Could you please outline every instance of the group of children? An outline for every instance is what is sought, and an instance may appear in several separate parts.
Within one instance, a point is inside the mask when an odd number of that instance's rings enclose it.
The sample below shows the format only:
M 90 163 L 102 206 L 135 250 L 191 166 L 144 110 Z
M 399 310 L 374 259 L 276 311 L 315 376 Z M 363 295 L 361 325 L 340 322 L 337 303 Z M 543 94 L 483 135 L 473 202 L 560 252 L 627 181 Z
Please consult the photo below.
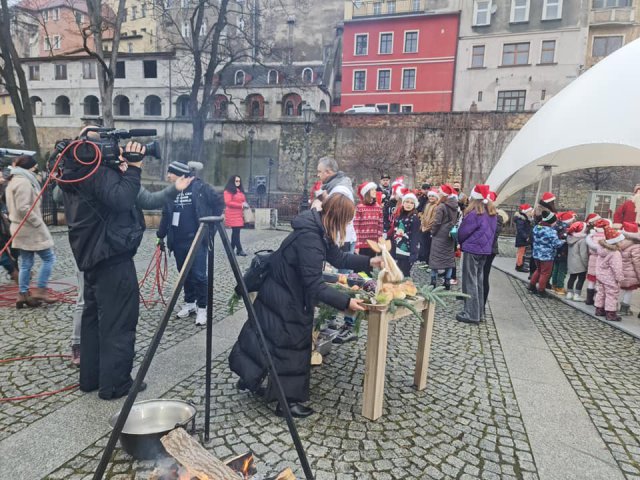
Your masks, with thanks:
M 640 234 L 636 223 L 624 222 L 619 229 L 613 228 L 611 221 L 593 213 L 589 214 L 584 221 L 577 221 L 574 212 L 555 212 L 555 196 L 548 192 L 543 195 L 536 212 L 529 204 L 522 204 L 514 217 L 516 228 L 516 246 L 518 251 L 516 259 L 516 270 L 530 273 L 529 291 L 545 297 L 548 284 L 559 295 L 566 295 L 566 299 L 595 306 L 595 314 L 609 321 L 621 321 L 620 315 L 630 315 L 630 303 L 632 292 L 640 286 Z M 528 244 L 532 245 L 532 262 L 530 270 L 524 264 L 525 251 Z M 586 298 L 582 298 L 582 288 L 587 283 Z M 563 285 L 567 272 L 569 276 L 566 291 Z

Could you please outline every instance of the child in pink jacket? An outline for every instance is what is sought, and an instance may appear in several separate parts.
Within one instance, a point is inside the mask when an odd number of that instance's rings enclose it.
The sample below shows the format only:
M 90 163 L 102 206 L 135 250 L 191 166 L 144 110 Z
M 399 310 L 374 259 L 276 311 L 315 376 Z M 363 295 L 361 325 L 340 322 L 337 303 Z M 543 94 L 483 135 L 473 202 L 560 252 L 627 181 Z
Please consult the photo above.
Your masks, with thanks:
M 596 281 L 596 265 L 598 256 L 597 255 L 596 247 L 591 247 L 591 245 L 597 245 L 600 240 L 604 239 L 604 229 L 610 226 L 611 222 L 607 219 L 600 219 L 593 223 L 593 228 L 587 238 L 591 240 L 586 242 L 589 247 L 589 258 L 587 276 L 587 294 L 585 304 L 588 305 L 594 305 Z
M 621 301 L 619 314 L 624 316 L 632 314 L 630 310 L 630 302 L 633 291 L 637 289 L 640 285 L 640 235 L 637 223 L 624 222 L 622 232 L 626 239 L 619 243 L 620 251 L 622 256 L 624 279 L 620 286 L 623 293 Z
M 592 244 L 592 237 L 587 237 L 587 242 L 591 249 L 595 249 L 598 255 L 596 267 L 596 289 L 595 304 L 597 316 L 605 316 L 606 320 L 611 321 L 619 321 L 622 319 L 617 314 L 617 304 L 620 291 L 620 285 L 624 280 L 623 265 L 619 245 L 625 238 L 622 234 L 613 228 L 607 227 L 605 230 L 605 239 L 600 241 L 596 244 Z

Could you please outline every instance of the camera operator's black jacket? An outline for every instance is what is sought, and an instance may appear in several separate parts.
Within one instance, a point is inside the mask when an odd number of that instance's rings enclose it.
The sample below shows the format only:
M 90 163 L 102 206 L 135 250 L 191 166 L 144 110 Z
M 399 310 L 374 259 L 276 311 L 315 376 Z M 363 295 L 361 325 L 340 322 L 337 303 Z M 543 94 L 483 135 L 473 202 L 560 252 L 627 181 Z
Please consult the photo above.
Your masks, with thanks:
M 201 218 L 209 216 L 217 216 L 221 215 L 224 209 L 224 202 L 221 196 L 209 185 L 198 178 L 195 178 L 190 185 L 194 196 L 192 196 L 197 217 Z M 157 237 L 163 239 L 167 236 L 167 248 L 173 252 L 175 243 L 173 228 L 171 228 L 171 223 L 174 201 L 172 200 L 165 204 L 163 208 L 161 221 L 157 233 Z
M 106 260 L 116 262 L 120 259 L 127 259 L 134 256 L 141 241 L 145 228 L 144 217 L 141 210 L 136 205 L 136 199 L 140 190 L 141 169 L 131 166 L 123 173 L 117 169 L 100 166 L 96 172 L 88 178 L 77 183 L 59 183 L 63 193 L 66 220 L 69 227 L 69 238 L 71 247 L 79 269 L 83 271 L 90 270 Z M 63 180 L 75 180 L 83 178 L 92 170 L 94 166 L 83 166 L 70 159 L 65 162 Z

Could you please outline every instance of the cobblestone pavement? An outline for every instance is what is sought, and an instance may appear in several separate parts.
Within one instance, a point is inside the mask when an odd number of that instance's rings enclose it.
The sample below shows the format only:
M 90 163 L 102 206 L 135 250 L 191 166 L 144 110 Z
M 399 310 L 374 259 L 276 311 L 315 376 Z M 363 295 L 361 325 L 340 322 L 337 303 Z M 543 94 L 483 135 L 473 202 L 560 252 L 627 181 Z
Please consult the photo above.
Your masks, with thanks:
M 56 304 L 35 309 L 0 308 L 0 359 L 47 354 L 69 354 L 73 304 Z M 72 385 L 77 382 L 77 369 L 70 366 L 68 358 L 52 358 L 48 359 L 28 359 L 0 364 L 0 398 L 32 395 Z M 73 390 L 51 396 L 4 404 L 0 410 L 0 440 L 5 438 L 79 397 L 81 392 Z M 227 312 L 226 304 L 235 285 L 230 267 L 224 256 L 222 245 L 218 240 L 216 246 L 214 309 L 214 322 L 226 318 Z M 162 303 L 156 303 L 147 308 L 141 305 L 140 318 L 137 330 L 137 349 L 136 362 L 140 362 L 153 335 L 163 312 Z M 55 235 L 57 263 L 54 269 L 53 280 L 75 276 L 75 268 L 66 234 L 60 232 Z M 199 332 L 201 327 L 195 326 L 193 319 L 170 322 L 166 330 L 159 348 L 162 351 Z M 248 252 L 271 247 L 284 237 L 285 231 L 261 232 L 245 230 L 241 236 Z M 136 258 L 138 277 L 142 278 L 154 252 L 155 232 L 147 232 Z M 165 299 L 170 295 L 170 290 L 178 275 L 173 257 L 168 260 L 169 278 L 165 287 Z M 250 257 L 240 258 L 241 266 L 247 266 Z M 151 285 L 148 281 L 147 292 Z M 6 283 L 0 289 L 8 287 Z
M 538 298 L 527 293 L 524 282 L 511 278 L 512 283 L 519 293 L 523 302 L 530 307 L 530 314 L 576 393 L 583 404 L 599 433 L 627 478 L 640 479 L 640 341 L 558 301 Z
M 427 390 L 420 392 L 411 387 L 419 323 L 410 316 L 393 324 L 390 333 L 384 416 L 374 423 L 361 417 L 361 396 L 364 373 L 366 332 L 355 342 L 335 347 L 322 366 L 313 369 L 311 395 L 316 414 L 308 419 L 297 421 L 298 428 L 317 479 L 351 479 L 360 478 L 389 479 L 427 478 L 495 479 L 538 478 L 531 450 L 491 316 L 478 328 L 452 321 L 455 305 L 437 311 Z M 213 369 L 212 440 L 205 446 L 218 457 L 224 458 L 251 450 L 256 454 L 258 466 L 264 475 L 291 465 L 303 479 L 284 420 L 272 415 L 273 405 L 268 406 L 235 388 L 236 377 L 228 370 L 226 354 L 217 358 Z M 46 478 L 53 479 L 86 479 L 97 464 L 106 436 Z M 118 448 L 109 467 L 108 479 L 146 479 L 156 464 L 152 462 L 136 462 Z M 198 374 L 177 384 L 165 397 L 194 401 L 198 407 L 197 428 L 202 441 L 203 419 L 204 370 Z

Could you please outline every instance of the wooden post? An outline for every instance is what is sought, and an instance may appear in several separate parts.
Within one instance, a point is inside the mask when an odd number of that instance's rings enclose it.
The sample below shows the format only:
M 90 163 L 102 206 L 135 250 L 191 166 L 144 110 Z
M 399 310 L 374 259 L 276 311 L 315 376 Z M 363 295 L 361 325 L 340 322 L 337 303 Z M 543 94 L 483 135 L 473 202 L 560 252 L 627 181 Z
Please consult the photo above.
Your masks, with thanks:
M 362 416 L 371 420 L 375 420 L 381 416 L 384 399 L 384 394 L 385 374 L 387 351 L 388 329 L 389 320 L 387 311 L 370 311 L 368 318 L 368 331 L 365 376 L 364 383 Z
M 421 326 L 419 336 L 415 370 L 414 375 L 414 385 L 418 390 L 422 390 L 426 388 L 430 353 L 434 321 L 435 309 L 435 302 L 425 303 L 422 313 L 423 320 Z

